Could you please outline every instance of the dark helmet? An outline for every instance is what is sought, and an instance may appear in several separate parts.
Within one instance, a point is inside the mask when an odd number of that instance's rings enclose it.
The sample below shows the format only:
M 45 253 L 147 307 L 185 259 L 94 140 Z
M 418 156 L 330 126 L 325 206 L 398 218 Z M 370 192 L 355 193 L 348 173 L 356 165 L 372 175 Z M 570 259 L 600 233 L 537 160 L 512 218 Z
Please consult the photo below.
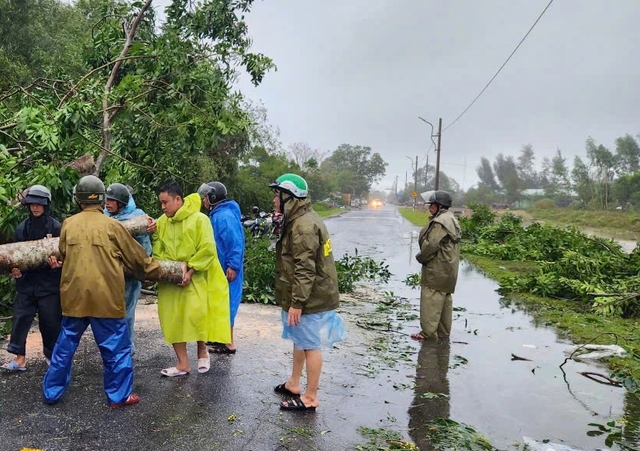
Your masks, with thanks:
M 107 187 L 106 192 L 106 199 L 114 200 L 126 206 L 130 199 L 130 193 L 127 187 L 120 183 L 113 183 Z
M 22 201 L 24 205 L 34 204 L 38 204 L 46 206 L 50 204 L 51 200 L 51 194 L 50 190 L 42 185 L 34 185 L 29 188 L 25 197 Z
M 252 206 L 252 210 L 253 214 L 258 214 L 260 210 L 258 206 L 254 206 L 253 208 Z
M 228 197 L 228 193 L 225 185 L 218 181 L 214 181 L 207 184 L 211 189 L 208 194 L 210 203 L 215 204 L 221 201 L 226 199 Z
M 429 196 L 426 202 L 428 204 L 437 204 L 443 207 L 447 208 L 451 207 L 452 203 L 452 196 L 446 191 L 439 190 L 437 191 L 432 191 Z
M 88 175 L 81 178 L 73 190 L 74 200 L 80 204 L 100 204 L 104 202 L 105 198 L 105 188 L 103 182 L 97 177 L 92 175 Z

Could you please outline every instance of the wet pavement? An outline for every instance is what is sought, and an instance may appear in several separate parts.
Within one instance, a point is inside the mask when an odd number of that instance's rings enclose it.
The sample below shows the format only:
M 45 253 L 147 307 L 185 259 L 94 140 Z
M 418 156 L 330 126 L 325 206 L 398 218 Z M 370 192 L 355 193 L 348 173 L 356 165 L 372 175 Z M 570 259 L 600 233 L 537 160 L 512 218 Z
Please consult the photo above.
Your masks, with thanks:
M 76 356 L 72 385 L 61 403 L 47 407 L 41 400 L 41 381 L 45 370 L 37 334 L 29 335 L 29 371 L 18 374 L 0 373 L 1 412 L 0 451 L 29 447 L 50 450 L 347 450 L 367 441 L 359 434 L 360 427 L 396 430 L 425 450 L 431 449 L 424 436 L 425 425 L 434 418 L 449 418 L 472 425 L 503 450 L 527 436 L 539 440 L 548 439 L 590 449 L 603 446 L 603 437 L 587 437 L 588 423 L 602 423 L 624 415 L 632 423 L 640 418 L 640 405 L 621 389 L 597 384 L 578 374 L 579 370 L 607 373 L 606 368 L 571 361 L 565 366 L 566 378 L 558 367 L 570 343 L 559 339 L 554 330 L 534 324 L 529 316 L 510 306 L 494 292 L 498 285 L 464 263 L 453 305 L 467 310 L 456 312 L 451 345 L 416 344 L 408 336 L 419 329 L 417 320 L 405 321 L 401 330 L 377 330 L 372 320 L 384 292 L 408 299 L 417 314 L 419 292 L 405 286 L 404 277 L 420 270 L 414 259 L 418 229 L 402 218 L 392 206 L 375 210 L 359 210 L 328 220 L 336 258 L 355 251 L 378 259 L 385 258 L 394 276 L 387 286 L 361 287 L 354 296 L 344 296 L 341 313 L 349 325 L 349 339 L 332 351 L 323 353 L 324 364 L 320 387 L 320 406 L 316 413 L 279 412 L 278 404 L 283 398 L 273 393 L 273 386 L 285 381 L 290 370 L 291 345 L 280 338 L 279 311 L 275 306 L 242 305 L 236 323 L 238 353 L 233 356 L 212 356 L 211 372 L 203 375 L 195 372 L 183 379 L 160 378 L 159 369 L 175 364 L 173 350 L 162 340 L 155 304 L 139 303 L 136 325 L 137 348 L 135 390 L 141 397 L 141 404 L 114 411 L 108 407 L 102 389 L 101 359 L 90 333 L 86 334 Z M 532 361 L 511 361 L 512 353 Z M 195 350 L 193 344 L 188 350 L 195 366 Z

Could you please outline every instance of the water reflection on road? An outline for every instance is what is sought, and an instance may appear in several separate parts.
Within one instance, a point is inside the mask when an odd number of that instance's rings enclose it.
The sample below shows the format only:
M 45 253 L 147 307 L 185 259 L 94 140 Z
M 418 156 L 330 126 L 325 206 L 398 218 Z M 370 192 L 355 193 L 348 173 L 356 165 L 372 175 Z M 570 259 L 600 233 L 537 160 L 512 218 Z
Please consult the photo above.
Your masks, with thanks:
M 416 375 L 404 375 L 415 378 L 415 393 L 408 407 L 407 422 L 411 436 L 422 449 L 430 449 L 421 432 L 427 422 L 435 418 L 447 418 L 473 425 L 497 446 L 503 449 L 527 436 L 539 440 L 548 439 L 590 449 L 603 446 L 603 437 L 587 437 L 588 423 L 602 423 L 624 415 L 637 432 L 640 407 L 635 399 L 629 399 L 623 389 L 598 384 L 578 374 L 581 370 L 607 373 L 607 368 L 572 361 L 565 365 L 566 376 L 559 367 L 571 343 L 558 337 L 555 330 L 535 323 L 529 315 L 514 307 L 496 293 L 497 284 L 468 264 L 463 263 L 453 304 L 463 310 L 455 312 L 451 345 L 416 344 Z M 380 209 L 353 211 L 327 221 L 336 256 L 355 252 L 386 260 L 394 277 L 383 289 L 408 299 L 418 308 L 419 292 L 404 285 L 405 277 L 420 270 L 415 258 L 418 229 L 399 215 L 395 208 L 388 206 Z M 408 335 L 420 329 L 417 320 L 405 324 L 403 340 L 410 341 Z M 531 360 L 512 360 L 512 354 Z

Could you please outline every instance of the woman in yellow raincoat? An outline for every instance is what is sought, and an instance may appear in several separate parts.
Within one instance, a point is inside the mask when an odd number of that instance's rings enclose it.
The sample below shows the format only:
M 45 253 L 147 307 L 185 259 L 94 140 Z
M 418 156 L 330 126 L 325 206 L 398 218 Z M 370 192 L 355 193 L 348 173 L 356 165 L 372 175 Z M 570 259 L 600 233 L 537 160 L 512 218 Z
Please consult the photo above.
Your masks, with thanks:
M 181 284 L 158 283 L 158 309 L 161 327 L 166 341 L 173 345 L 178 361 L 174 367 L 166 368 L 161 371 L 162 375 L 170 377 L 185 376 L 191 371 L 185 343 L 196 341 L 198 346 L 198 372 L 203 373 L 208 372 L 210 365 L 210 359 L 205 342 L 220 342 L 225 343 L 230 341 L 229 307 L 228 284 L 218 259 L 212 228 L 208 217 L 200 212 L 201 204 L 200 196 L 196 193 L 183 198 L 182 188 L 174 182 L 160 188 L 159 199 L 164 214 L 157 220 L 157 229 L 154 236 L 153 255 L 155 259 L 187 262 L 183 269 L 183 279 Z

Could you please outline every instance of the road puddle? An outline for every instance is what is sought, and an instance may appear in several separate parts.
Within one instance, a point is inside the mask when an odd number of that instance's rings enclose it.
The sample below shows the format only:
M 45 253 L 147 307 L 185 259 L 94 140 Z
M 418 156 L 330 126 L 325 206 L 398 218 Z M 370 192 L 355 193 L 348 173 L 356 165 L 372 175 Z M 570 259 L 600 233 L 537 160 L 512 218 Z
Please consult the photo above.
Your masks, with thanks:
M 383 350 L 393 342 L 392 354 L 405 362 L 375 377 L 387 379 L 380 396 L 388 396 L 390 386 L 397 392 L 393 404 L 407 408 L 404 417 L 394 414 L 395 422 L 387 423 L 390 428 L 405 432 L 422 450 L 433 449 L 427 432 L 435 419 L 449 419 L 456 423 L 471 425 L 500 449 L 513 449 L 527 440 L 531 450 L 544 441 L 580 449 L 606 448 L 605 439 L 619 430 L 621 424 L 626 423 L 624 439 L 631 448 L 640 444 L 640 401 L 622 388 L 598 383 L 579 374 L 587 372 L 609 375 L 608 369 L 600 363 L 569 361 L 560 369 L 574 343 L 559 337 L 555 329 L 535 323 L 533 318 L 496 293 L 498 285 L 467 263 L 462 263 L 454 302 L 455 310 L 451 343 L 416 343 L 408 337 L 420 328 L 415 315 L 395 319 L 401 329 L 385 334 L 384 342 L 377 345 Z M 389 284 L 377 288 L 389 297 L 405 300 L 415 314 L 419 305 L 419 290 L 408 287 L 404 282 L 408 275 L 419 272 L 419 266 L 413 257 L 417 251 L 417 229 L 390 207 L 377 210 L 359 210 L 327 221 L 337 259 L 344 253 L 358 253 L 387 261 L 393 276 Z M 384 420 L 380 413 L 359 414 L 372 427 L 379 427 Z M 379 371 L 383 364 L 373 365 Z

